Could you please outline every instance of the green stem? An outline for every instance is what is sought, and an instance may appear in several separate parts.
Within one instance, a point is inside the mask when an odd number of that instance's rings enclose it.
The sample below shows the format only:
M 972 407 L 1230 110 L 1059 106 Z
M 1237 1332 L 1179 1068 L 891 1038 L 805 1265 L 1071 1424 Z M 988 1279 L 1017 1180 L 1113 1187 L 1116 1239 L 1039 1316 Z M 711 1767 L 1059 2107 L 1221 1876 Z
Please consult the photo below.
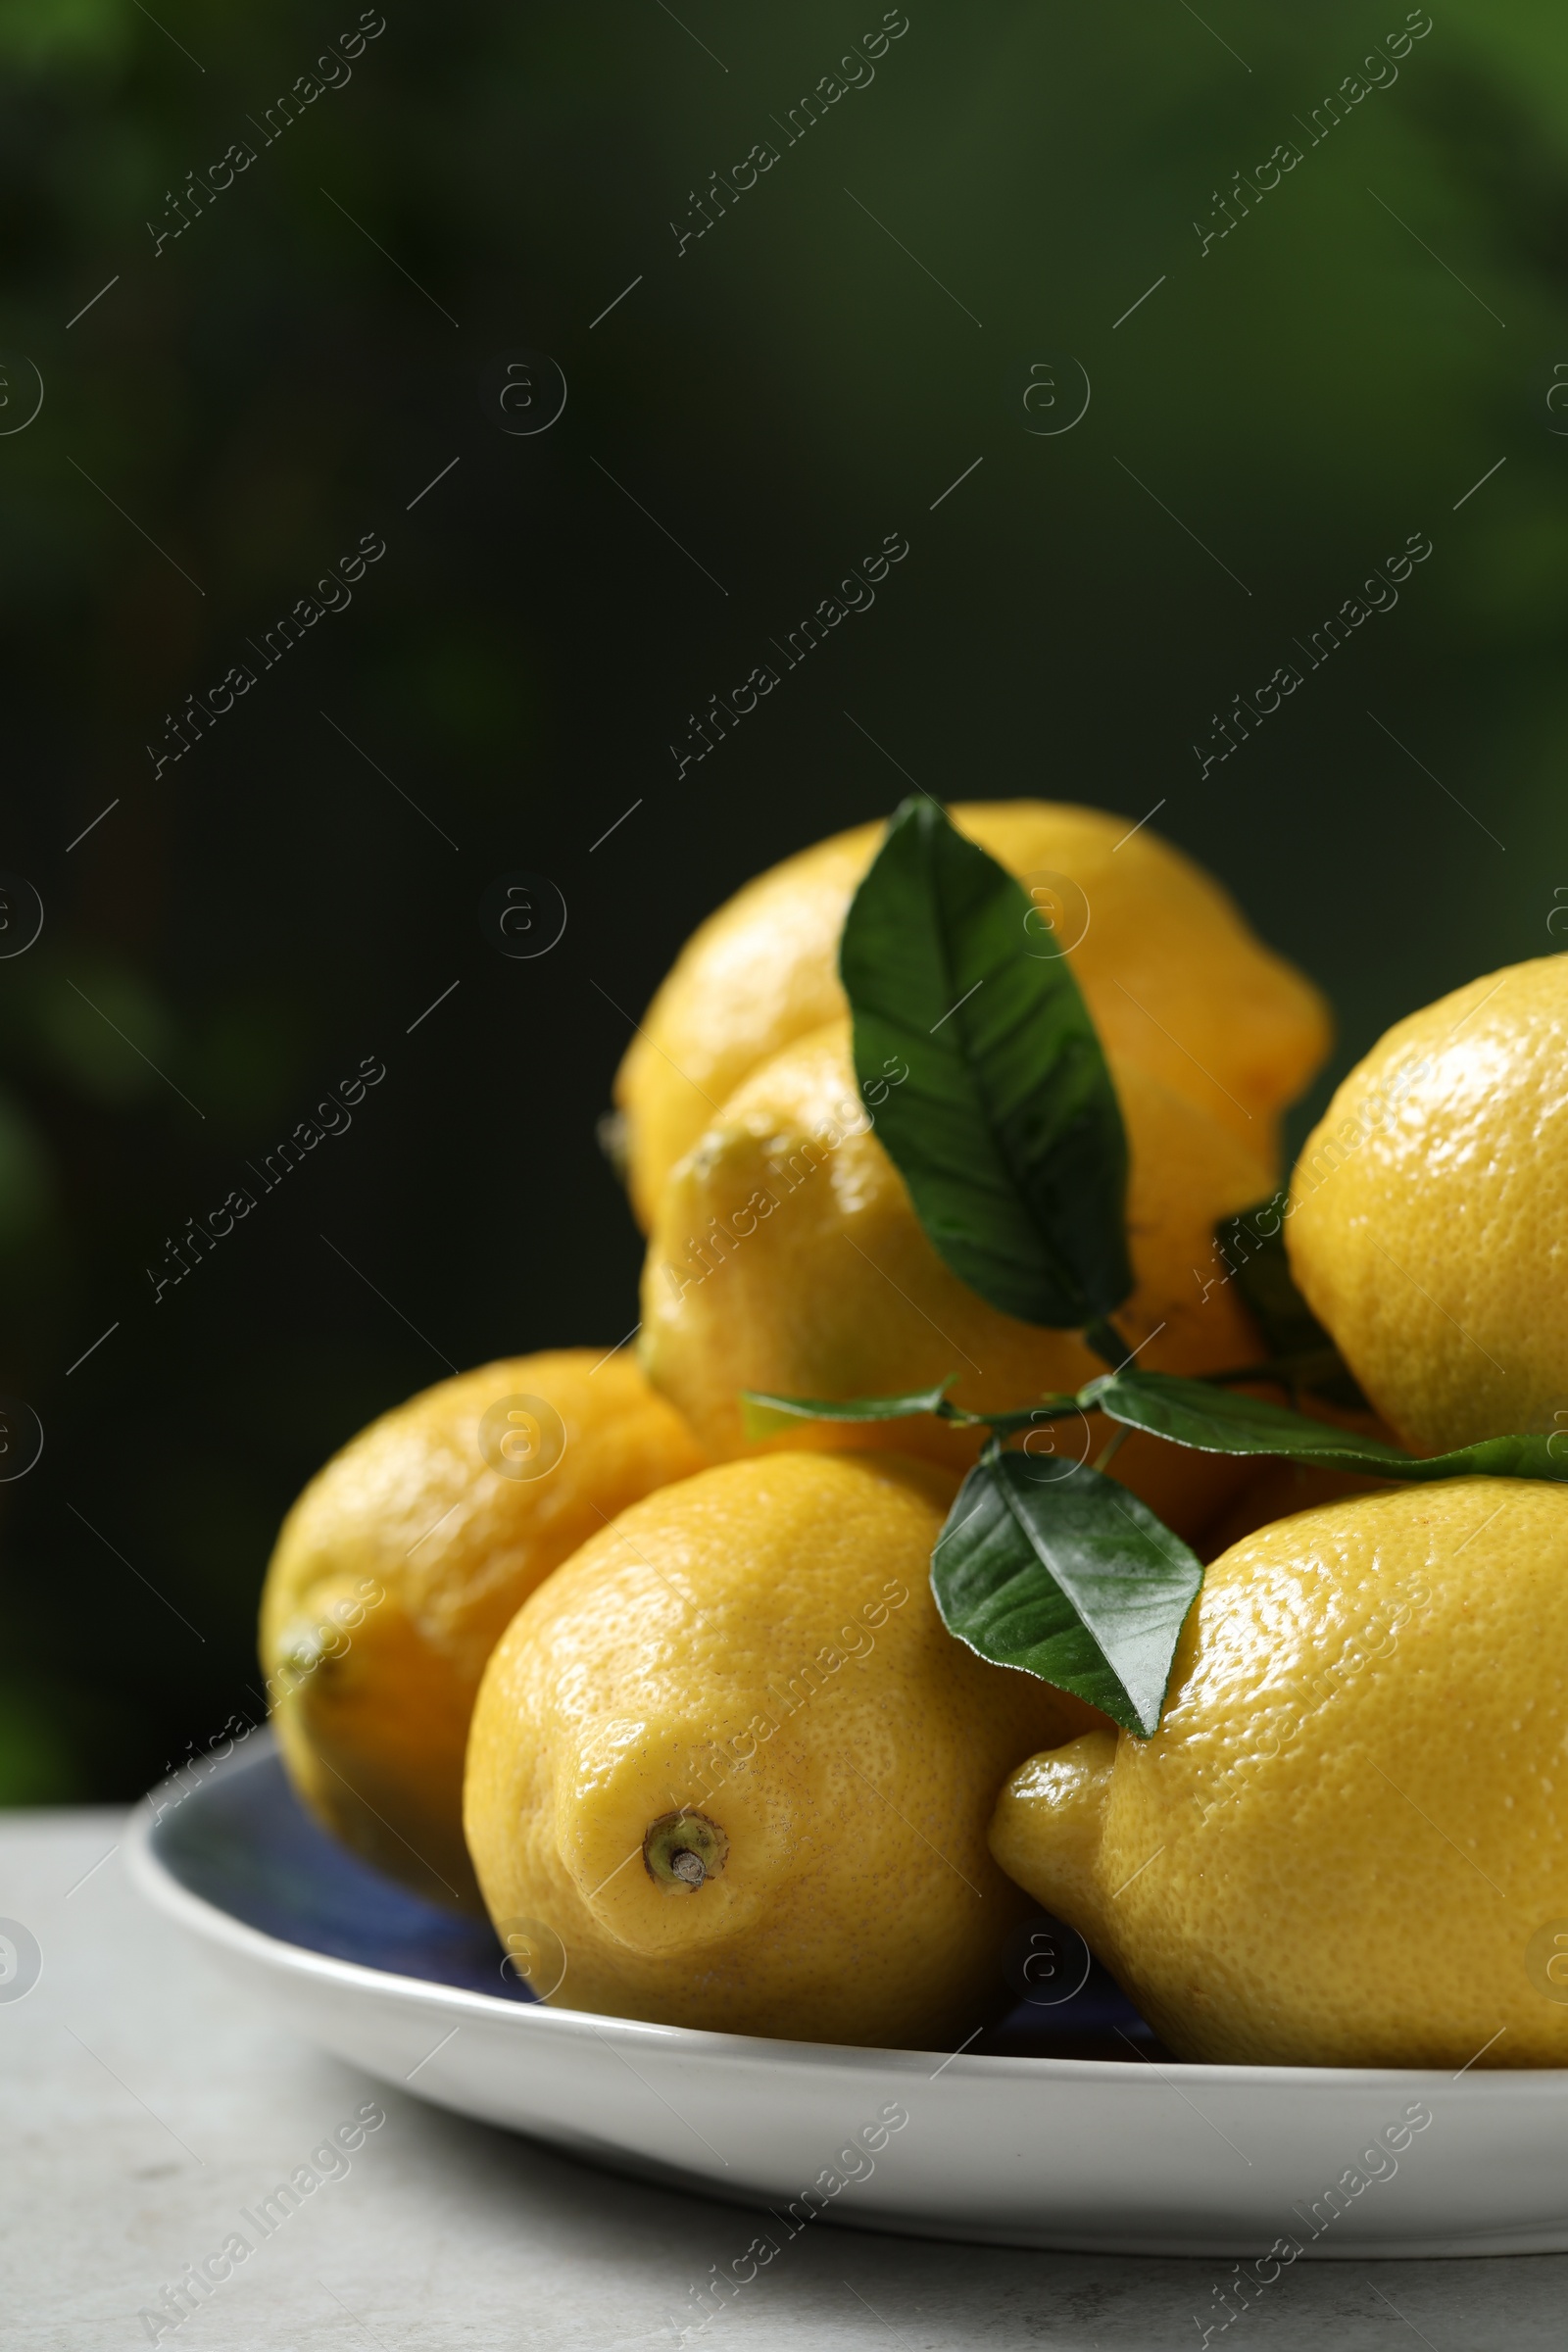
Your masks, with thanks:
M 1030 1407 L 974 1416 L 973 1420 L 987 1425 L 1000 1440 L 1045 1423 L 1070 1419 L 1080 1415 L 1082 1410 L 1074 1396 L 1058 1396 Z
M 1091 1466 L 1098 1473 L 1105 1472 L 1122 1446 L 1133 1432 L 1129 1426 L 1120 1424 L 1115 1427 L 1111 1436 Z

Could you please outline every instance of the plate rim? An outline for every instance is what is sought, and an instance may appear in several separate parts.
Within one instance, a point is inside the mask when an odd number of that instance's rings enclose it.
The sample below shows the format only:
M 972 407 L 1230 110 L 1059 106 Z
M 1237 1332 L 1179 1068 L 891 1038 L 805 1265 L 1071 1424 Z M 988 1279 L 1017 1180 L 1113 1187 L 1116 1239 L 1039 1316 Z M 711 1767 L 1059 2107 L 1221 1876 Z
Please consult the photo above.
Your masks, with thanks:
M 924 2077 L 929 2058 L 943 2058 L 939 2071 L 979 2085 L 1004 2082 L 1125 2084 L 1147 2072 L 1171 2088 L 1166 2067 L 1158 2061 L 1046 2057 L 1017 2053 L 972 2053 L 799 2040 L 679 2026 L 471 1991 L 327 1954 L 256 1928 L 181 1883 L 156 1848 L 162 1813 L 156 1799 L 168 1789 L 177 1804 L 199 1803 L 213 1783 L 280 1759 L 270 1726 L 217 1762 L 194 1790 L 173 1777 L 150 1789 L 130 1812 L 125 1846 L 127 1870 L 144 1900 L 188 1931 L 254 1963 L 346 1990 L 411 1996 L 431 2007 L 571 2040 L 590 2031 L 597 2038 L 657 2045 L 703 2064 L 791 2064 L 832 2073 L 869 2066 Z M 1568 2090 L 1568 2068 L 1465 2070 L 1284 2066 L 1175 2061 L 1184 2083 L 1296 2094 L 1398 2087 L 1482 2101 L 1562 2097 Z

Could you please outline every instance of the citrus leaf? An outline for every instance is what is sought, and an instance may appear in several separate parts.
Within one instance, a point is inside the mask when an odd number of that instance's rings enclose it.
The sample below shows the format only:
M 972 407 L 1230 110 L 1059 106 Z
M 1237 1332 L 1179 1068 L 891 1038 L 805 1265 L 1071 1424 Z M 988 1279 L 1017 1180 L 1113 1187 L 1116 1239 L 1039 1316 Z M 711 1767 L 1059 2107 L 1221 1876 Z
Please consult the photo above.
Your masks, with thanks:
M 871 1422 L 942 1412 L 953 1375 L 925 1391 L 882 1397 L 859 1397 L 834 1400 L 798 1397 L 749 1391 L 741 1392 L 743 1427 L 750 1443 L 777 1434 L 802 1418 L 856 1422 Z
M 1131 1733 L 1148 1738 L 1157 1729 L 1177 1638 L 1204 1575 L 1199 1559 L 1128 1489 L 1081 1464 L 1056 1477 L 1042 1477 L 1026 1455 L 994 1452 L 965 1480 L 933 1554 L 932 1587 L 948 1630 L 989 1661 L 1026 1671 L 1095 1705 Z
M 1022 887 L 924 796 L 905 802 L 849 909 L 840 944 L 840 973 L 852 1007 L 857 1074 L 865 1085 L 896 1055 L 910 1072 L 877 1113 L 877 1132 L 907 1185 L 921 1225 L 945 1263 L 992 1305 L 1024 1321 L 1071 1330 L 1111 1312 L 1133 1289 L 1125 1233 L 1127 1151 L 1120 1111 L 1104 1054 L 1063 953 L 1040 954 L 1026 923 L 1035 909 Z
M 1282 1457 L 1419 1484 L 1473 1475 L 1568 1481 L 1568 1433 L 1500 1436 L 1435 1456 L 1418 1458 L 1379 1440 L 1359 1437 L 1230 1389 L 1169 1375 L 1135 1371 L 1106 1375 L 1090 1382 L 1078 1393 L 1081 1407 L 1102 1409 L 1109 1418 L 1190 1448 L 1225 1454 Z

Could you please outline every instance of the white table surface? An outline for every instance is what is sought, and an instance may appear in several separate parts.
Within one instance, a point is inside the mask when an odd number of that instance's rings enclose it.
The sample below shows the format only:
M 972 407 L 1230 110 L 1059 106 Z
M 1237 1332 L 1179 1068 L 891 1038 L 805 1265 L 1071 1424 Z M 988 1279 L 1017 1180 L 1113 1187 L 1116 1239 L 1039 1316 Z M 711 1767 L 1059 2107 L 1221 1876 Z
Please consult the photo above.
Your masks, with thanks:
M 466 2352 L 513 2346 L 587 2352 L 676 2345 L 692 2283 L 734 2253 L 735 2209 L 623 2180 L 394 2091 L 297 2039 L 240 2001 L 174 1927 L 150 1912 L 127 1884 L 118 1843 L 123 1816 L 86 1810 L 0 1814 L 0 1916 L 23 1921 L 42 1949 L 41 1977 L 24 1998 L 0 2001 L 0 2341 L 12 2352 L 114 2352 L 151 2340 L 140 2315 L 186 2267 L 216 2252 L 240 2216 L 368 2100 L 381 2102 L 387 2123 L 207 2300 L 157 2340 L 186 2352 Z M 826 2225 L 802 2236 L 689 2343 L 705 2352 L 777 2352 L 822 2346 L 896 2352 L 1197 2352 L 1228 2264 L 1045 2254 L 884 2237 Z M 1254 2311 L 1212 2339 L 1232 2352 L 1358 2352 L 1425 2343 L 1435 2352 L 1558 2352 L 1568 2336 L 1568 2256 L 1409 2263 L 1301 2263 L 1287 2271 Z

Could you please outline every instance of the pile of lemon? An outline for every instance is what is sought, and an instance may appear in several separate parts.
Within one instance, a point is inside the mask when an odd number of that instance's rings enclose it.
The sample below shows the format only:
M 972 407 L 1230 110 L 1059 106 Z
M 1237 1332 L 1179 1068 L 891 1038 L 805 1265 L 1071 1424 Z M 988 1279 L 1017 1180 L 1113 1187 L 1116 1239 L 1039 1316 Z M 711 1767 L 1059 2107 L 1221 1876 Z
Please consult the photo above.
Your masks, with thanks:
M 1078 1928 L 1179 2056 L 1245 2063 L 1522 2066 L 1568 2064 L 1568 1494 L 1544 1477 L 1460 1477 L 1405 1488 L 1130 1438 L 1104 1466 L 1210 1564 L 1179 1637 L 1158 1730 L 1142 1738 L 1036 1675 L 990 1662 L 948 1631 L 932 1592 L 932 1554 L 983 1433 L 954 1419 L 748 1421 L 742 1396 L 883 1399 L 939 1384 L 976 1414 L 1075 1391 L 1105 1367 L 1082 1335 L 1018 1321 L 966 1286 L 932 1242 L 878 1130 L 877 1105 L 914 1079 L 895 1055 L 869 1079 L 856 1061 L 837 954 L 847 911 L 885 832 L 869 826 L 823 843 L 757 879 L 697 931 L 656 997 L 617 1078 L 613 1140 L 649 1249 L 636 1353 L 569 1350 L 496 1362 L 429 1390 L 365 1430 L 314 1479 L 284 1524 L 263 1595 L 262 1646 L 284 1760 L 305 1802 L 348 1845 L 428 1896 L 486 1910 L 539 1992 L 563 2005 L 688 2026 L 840 2042 L 947 2047 L 1004 2006 L 1004 1949 L 1039 1903 Z M 1397 1025 L 1350 1074 L 1279 1193 L 1279 1119 L 1326 1054 L 1330 1023 L 1317 991 L 1258 942 L 1220 888 L 1148 829 L 1083 808 L 1021 802 L 955 808 L 952 822 L 1025 886 L 1036 952 L 1064 955 L 1103 1046 L 1128 1142 L 1127 1237 L 1135 1285 L 1116 1326 L 1139 1369 L 1203 1377 L 1257 1364 L 1265 1344 L 1213 1241 L 1215 1225 L 1274 1196 L 1296 1280 L 1385 1429 L 1419 1453 L 1517 1431 L 1568 1434 L 1568 962 L 1553 956 L 1483 978 Z

